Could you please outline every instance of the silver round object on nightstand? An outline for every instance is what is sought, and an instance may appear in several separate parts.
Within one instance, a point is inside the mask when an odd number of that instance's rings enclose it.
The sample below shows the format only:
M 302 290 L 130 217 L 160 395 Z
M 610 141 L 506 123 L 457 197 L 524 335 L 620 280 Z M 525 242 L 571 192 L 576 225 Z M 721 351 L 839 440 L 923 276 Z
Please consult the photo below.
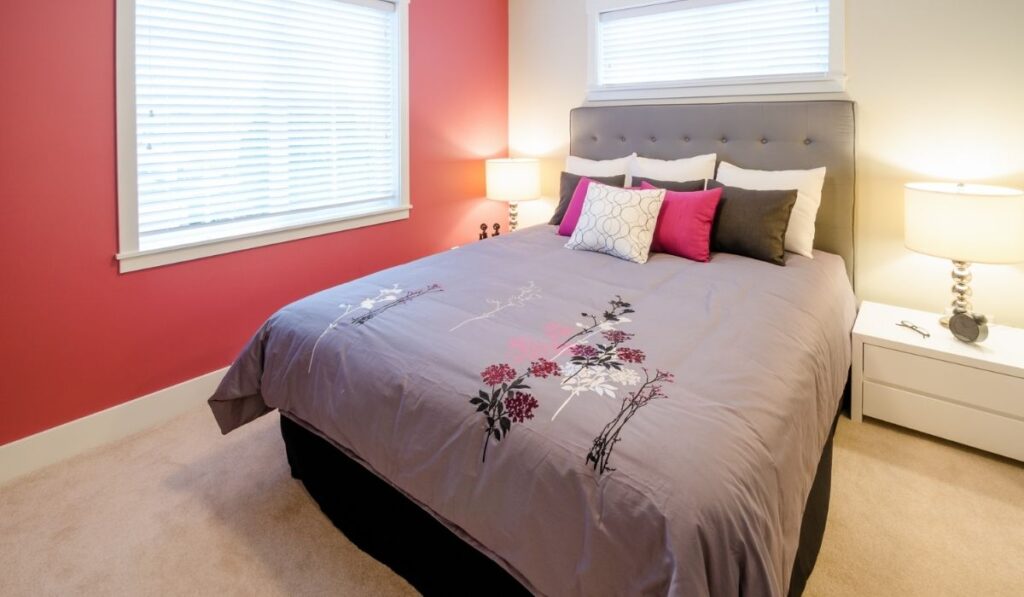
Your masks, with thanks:
M 970 313 L 955 313 L 949 320 L 949 328 L 952 333 L 958 340 L 969 343 L 982 342 L 987 338 L 989 330 L 987 318 L 983 315 Z

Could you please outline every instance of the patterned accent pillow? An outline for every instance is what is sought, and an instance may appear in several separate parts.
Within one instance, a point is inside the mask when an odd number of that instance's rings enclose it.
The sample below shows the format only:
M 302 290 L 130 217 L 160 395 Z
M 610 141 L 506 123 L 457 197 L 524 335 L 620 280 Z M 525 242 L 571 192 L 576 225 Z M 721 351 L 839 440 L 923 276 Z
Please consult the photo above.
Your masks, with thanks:
M 664 189 L 639 190 L 623 189 L 592 182 L 589 186 L 577 226 L 565 246 L 570 249 L 599 252 L 642 264 L 647 261 L 658 217 L 665 194 Z

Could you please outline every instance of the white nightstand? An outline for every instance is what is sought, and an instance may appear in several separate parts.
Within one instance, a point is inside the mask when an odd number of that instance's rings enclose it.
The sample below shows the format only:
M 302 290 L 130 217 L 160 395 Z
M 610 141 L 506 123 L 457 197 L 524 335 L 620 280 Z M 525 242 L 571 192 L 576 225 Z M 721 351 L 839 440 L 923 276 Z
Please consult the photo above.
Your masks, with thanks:
M 1024 329 L 992 325 L 987 341 L 979 344 L 966 344 L 957 340 L 939 324 L 937 314 L 867 302 L 863 302 L 853 332 L 852 420 L 859 422 L 866 415 L 1019 460 L 1024 460 Z M 897 325 L 902 319 L 915 324 L 932 334 L 926 339 L 914 331 Z

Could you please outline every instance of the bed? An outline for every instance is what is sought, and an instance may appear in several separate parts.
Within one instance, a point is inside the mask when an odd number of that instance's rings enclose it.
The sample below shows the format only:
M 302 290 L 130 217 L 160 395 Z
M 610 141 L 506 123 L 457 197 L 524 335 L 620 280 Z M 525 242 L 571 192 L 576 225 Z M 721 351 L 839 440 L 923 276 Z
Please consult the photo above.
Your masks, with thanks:
M 817 223 L 814 259 L 789 255 L 785 268 L 724 253 L 703 264 L 657 253 L 643 266 L 595 253 L 567 250 L 550 225 L 533 227 L 406 264 L 312 295 L 278 311 L 257 331 L 209 402 L 224 433 L 277 408 L 291 468 L 334 523 L 356 543 L 428 594 L 689 595 L 799 595 L 813 566 L 827 514 L 832 432 L 848 376 L 855 303 L 851 287 L 853 195 L 853 107 L 848 101 L 700 105 L 585 107 L 571 112 L 571 154 L 596 160 L 634 152 L 665 159 L 716 151 L 720 158 L 755 169 L 829 167 Z

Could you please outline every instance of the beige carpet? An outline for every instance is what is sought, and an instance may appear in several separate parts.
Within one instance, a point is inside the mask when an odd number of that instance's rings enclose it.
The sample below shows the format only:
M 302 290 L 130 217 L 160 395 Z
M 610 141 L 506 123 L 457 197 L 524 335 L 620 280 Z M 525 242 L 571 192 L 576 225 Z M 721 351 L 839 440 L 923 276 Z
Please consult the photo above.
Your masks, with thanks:
M 407 583 L 354 547 L 329 523 L 287 471 L 275 414 L 223 438 L 204 407 L 151 431 L 0 486 L 0 595 L 406 595 L 415 593 Z M 878 424 L 855 425 L 843 418 L 836 441 L 832 512 L 821 556 L 808 590 L 808 595 L 1024 595 L 1024 466 Z

